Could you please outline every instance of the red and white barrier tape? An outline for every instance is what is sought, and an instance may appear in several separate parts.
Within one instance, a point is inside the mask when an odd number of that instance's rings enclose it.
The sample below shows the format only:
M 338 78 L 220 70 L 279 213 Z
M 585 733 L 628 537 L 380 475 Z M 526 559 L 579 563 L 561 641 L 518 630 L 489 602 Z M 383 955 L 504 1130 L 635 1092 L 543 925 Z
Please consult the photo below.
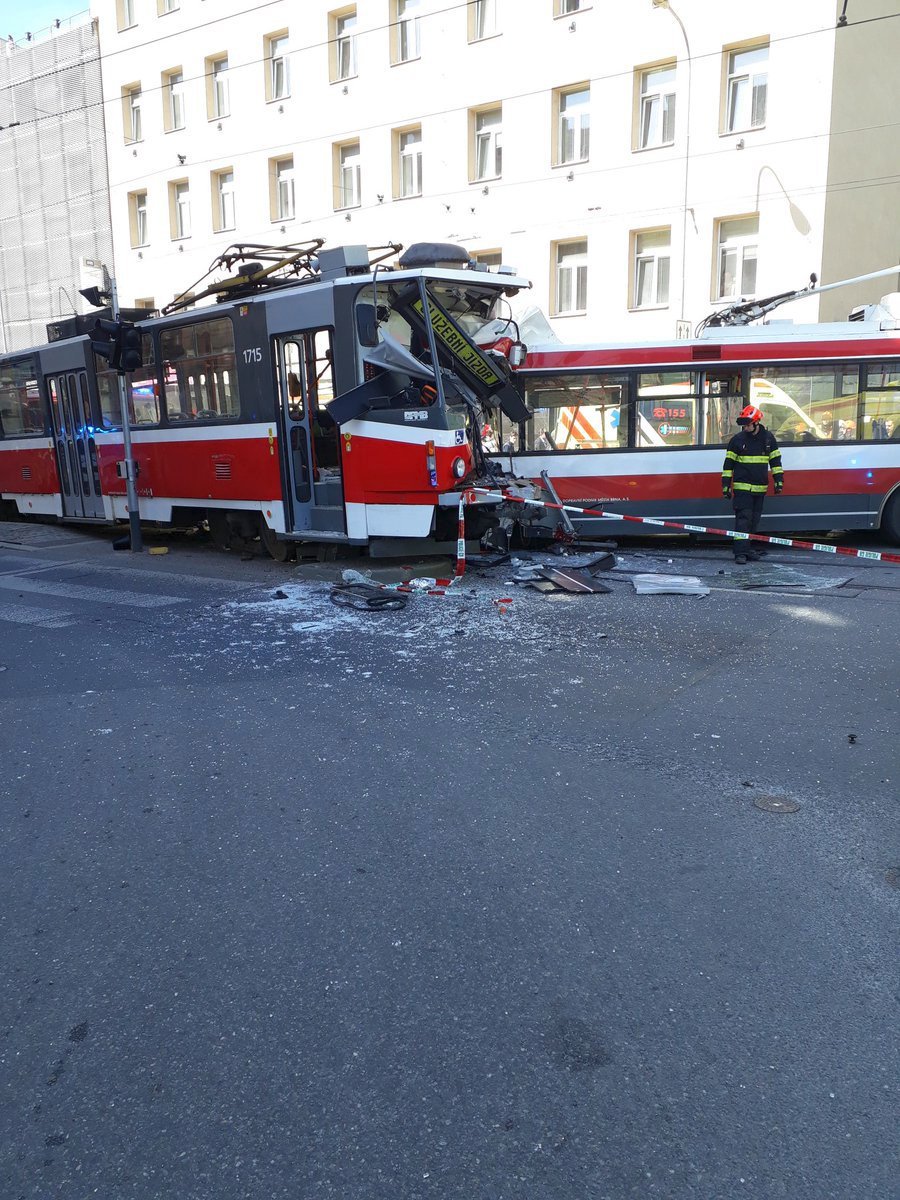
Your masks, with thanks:
M 490 489 L 474 488 L 477 492 L 498 499 L 503 499 L 572 513 L 683 531 L 712 534 L 742 541 L 753 541 L 821 552 L 883 562 L 900 564 L 900 554 L 860 550 L 852 548 L 758 534 L 750 534 L 729 530 L 650 518 L 626 515 L 601 509 L 583 508 L 570 505 L 524 499 L 511 493 L 499 493 Z

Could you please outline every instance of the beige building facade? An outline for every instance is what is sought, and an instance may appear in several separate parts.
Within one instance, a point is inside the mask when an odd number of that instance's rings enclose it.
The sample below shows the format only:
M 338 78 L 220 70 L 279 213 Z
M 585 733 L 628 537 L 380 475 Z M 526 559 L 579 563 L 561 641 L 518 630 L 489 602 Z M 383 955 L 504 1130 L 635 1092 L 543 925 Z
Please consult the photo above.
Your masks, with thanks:
M 719 305 L 802 286 L 814 270 L 824 282 L 889 266 L 899 260 L 892 219 L 899 196 L 885 157 L 894 139 L 890 101 L 900 19 L 888 15 L 888 0 L 758 0 L 752 6 L 725 0 L 631 0 L 611 10 L 598 0 L 358 0 L 282 0 L 251 6 L 241 0 L 93 0 L 101 47 L 115 262 L 122 303 L 159 308 L 190 287 L 230 243 L 296 244 L 320 236 L 329 244 L 452 241 L 491 263 L 507 262 L 534 281 L 530 301 L 548 313 L 563 341 L 665 339 L 684 334 Z M 840 291 L 822 296 L 823 315 L 845 315 L 850 305 L 891 290 L 879 280 L 850 297 Z M 815 320 L 821 301 L 811 296 L 784 310 L 785 318 Z

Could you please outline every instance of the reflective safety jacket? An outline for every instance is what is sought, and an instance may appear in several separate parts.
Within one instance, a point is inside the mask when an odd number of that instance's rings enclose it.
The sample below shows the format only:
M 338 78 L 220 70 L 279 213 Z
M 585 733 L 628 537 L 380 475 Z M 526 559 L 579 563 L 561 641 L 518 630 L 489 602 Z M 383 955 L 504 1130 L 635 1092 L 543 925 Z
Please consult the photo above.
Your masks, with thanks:
M 768 473 L 770 468 L 776 487 L 783 485 L 783 472 L 780 449 L 774 435 L 760 424 L 755 435 L 743 429 L 733 437 L 727 447 L 722 473 L 723 490 L 730 487 L 736 492 L 766 493 L 768 484 Z

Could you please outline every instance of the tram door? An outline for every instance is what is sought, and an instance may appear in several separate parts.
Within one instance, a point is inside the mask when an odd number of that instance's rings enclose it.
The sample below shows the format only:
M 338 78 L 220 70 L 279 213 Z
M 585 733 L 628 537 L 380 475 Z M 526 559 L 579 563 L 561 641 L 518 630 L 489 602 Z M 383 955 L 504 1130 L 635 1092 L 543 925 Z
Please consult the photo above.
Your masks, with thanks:
M 52 376 L 47 379 L 57 460 L 62 494 L 64 516 L 102 519 L 105 515 L 100 485 L 99 467 L 86 373 L 82 370 Z
M 325 329 L 283 335 L 277 339 L 276 348 L 283 420 L 287 483 L 286 526 L 289 531 L 300 532 L 312 530 L 340 534 L 346 529 L 338 453 L 338 434 L 333 422 L 327 414 L 327 404 L 331 397 L 331 358 L 329 334 Z

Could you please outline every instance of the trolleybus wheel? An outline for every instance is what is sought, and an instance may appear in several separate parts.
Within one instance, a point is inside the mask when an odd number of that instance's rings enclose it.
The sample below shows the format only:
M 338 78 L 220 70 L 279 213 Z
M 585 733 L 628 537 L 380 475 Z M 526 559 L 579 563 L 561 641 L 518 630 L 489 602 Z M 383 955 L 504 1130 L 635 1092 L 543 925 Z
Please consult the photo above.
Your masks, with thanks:
M 881 531 L 886 538 L 896 545 L 900 545 L 900 489 L 888 500 L 884 510 L 881 523 Z
M 267 524 L 264 518 L 260 517 L 260 539 L 266 551 L 276 562 L 284 562 L 291 561 L 295 557 L 296 549 L 292 543 L 279 539 Z

